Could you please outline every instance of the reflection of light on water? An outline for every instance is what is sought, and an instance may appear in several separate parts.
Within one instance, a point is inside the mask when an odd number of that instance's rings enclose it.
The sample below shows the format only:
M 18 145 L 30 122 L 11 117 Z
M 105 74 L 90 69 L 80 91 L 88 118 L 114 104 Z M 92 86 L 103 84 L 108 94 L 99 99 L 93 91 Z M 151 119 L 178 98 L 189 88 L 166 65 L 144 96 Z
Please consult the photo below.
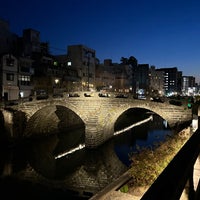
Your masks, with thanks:
M 152 115 L 146 119 L 139 122 L 135 123 L 130 126 L 127 127 L 119 131 L 116 131 L 114 134 L 114 135 L 118 135 L 119 134 L 127 131 L 131 129 L 136 126 L 138 126 L 151 120 L 153 120 L 153 116 Z
M 85 144 L 79 144 L 79 146 L 70 150 L 60 154 L 57 156 L 55 156 L 55 160 L 56 159 L 63 157 L 67 155 L 75 152 L 76 151 L 83 149 L 85 146 Z
M 166 129 L 168 125 L 166 120 L 164 120 L 163 123 L 163 124 Z

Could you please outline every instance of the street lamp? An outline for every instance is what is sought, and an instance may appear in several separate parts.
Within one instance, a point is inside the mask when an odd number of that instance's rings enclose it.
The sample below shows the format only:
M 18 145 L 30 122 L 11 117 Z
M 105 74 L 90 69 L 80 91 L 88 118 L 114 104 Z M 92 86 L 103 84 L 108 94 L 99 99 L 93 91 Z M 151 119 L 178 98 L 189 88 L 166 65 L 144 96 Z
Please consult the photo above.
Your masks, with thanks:
M 59 83 L 59 79 L 55 79 L 55 84 L 57 85 Z

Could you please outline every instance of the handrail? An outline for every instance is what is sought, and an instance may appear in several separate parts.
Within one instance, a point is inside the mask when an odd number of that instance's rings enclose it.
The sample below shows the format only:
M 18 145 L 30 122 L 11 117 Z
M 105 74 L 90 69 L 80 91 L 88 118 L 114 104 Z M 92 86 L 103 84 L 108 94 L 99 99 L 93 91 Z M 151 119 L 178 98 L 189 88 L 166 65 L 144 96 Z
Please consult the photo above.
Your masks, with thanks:
M 200 151 L 200 128 L 198 128 L 193 134 L 172 160 L 159 176 L 142 197 L 141 200 L 179 200 L 185 187 L 187 181 L 189 180 L 190 184 L 194 182 L 190 180 L 192 179 L 193 181 L 193 173 L 194 165 L 199 155 Z M 190 185 L 191 192 L 188 194 L 193 196 L 188 199 L 192 199 L 194 200 L 198 198 L 194 196 L 200 195 L 199 194 L 197 189 L 196 193 L 193 188 L 193 185 Z

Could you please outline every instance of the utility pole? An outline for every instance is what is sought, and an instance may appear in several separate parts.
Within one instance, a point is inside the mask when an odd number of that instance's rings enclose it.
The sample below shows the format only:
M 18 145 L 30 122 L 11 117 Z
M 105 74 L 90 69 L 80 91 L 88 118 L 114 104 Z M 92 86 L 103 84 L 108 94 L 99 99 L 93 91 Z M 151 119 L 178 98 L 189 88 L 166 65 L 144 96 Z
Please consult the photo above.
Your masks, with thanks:
M 87 51 L 87 56 L 88 60 L 87 64 L 88 70 L 88 83 L 87 88 L 89 92 L 89 72 L 90 58 L 90 53 L 91 52 Z

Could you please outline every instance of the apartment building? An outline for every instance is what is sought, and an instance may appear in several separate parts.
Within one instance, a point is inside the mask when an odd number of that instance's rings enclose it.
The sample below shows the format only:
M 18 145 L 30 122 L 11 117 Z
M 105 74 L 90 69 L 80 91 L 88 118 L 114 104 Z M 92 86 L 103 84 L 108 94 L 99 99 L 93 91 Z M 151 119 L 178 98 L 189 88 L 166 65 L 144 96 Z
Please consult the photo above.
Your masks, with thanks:
M 2 54 L 0 57 L 0 75 L 1 93 L 1 98 L 5 100 L 6 101 L 13 100 L 17 100 L 19 97 L 18 77 L 18 61 L 16 57 L 15 57 L 11 54 Z
M 27 57 L 19 57 L 18 60 L 18 84 L 20 96 L 22 98 L 29 97 L 33 92 L 34 88 L 32 82 L 32 76 L 34 73 L 34 69 L 32 67 L 33 60 Z
M 40 32 L 36 30 L 32 29 L 24 29 L 23 32 L 23 43 L 24 47 L 23 50 L 23 54 L 26 56 L 32 56 L 32 54 L 36 52 L 39 53 L 41 52 L 41 47 L 40 36 Z
M 191 76 L 183 76 L 182 79 L 182 84 L 183 82 L 182 89 L 182 93 L 185 95 L 189 95 L 187 96 L 194 95 L 196 92 L 197 94 L 195 82 L 195 77 Z
M 139 96 L 146 96 L 148 94 L 149 88 L 149 64 L 138 64 L 137 67 L 134 68 L 134 80 L 135 84 L 136 92 Z
M 182 72 L 180 71 L 178 71 L 177 67 L 174 67 L 170 68 L 161 68 L 156 70 L 159 71 L 163 71 L 164 73 L 164 87 L 165 95 L 167 96 L 180 94 L 181 93 L 182 79 Z
M 92 90 L 96 88 L 95 81 L 95 73 L 97 60 L 96 57 L 96 51 L 83 45 L 71 45 L 67 47 L 68 63 L 70 63 L 70 67 L 77 70 L 78 74 L 78 75 L 81 79 L 81 90 Z
M 164 94 L 164 71 L 157 71 L 155 68 L 155 66 L 151 66 L 149 70 L 149 92 L 150 96 L 154 97 L 155 95 L 155 97 L 159 96 L 163 96 Z
M 5 20 L 0 18 L 0 54 L 5 53 L 16 51 L 17 46 L 18 42 L 18 36 L 10 31 L 10 27 L 9 22 Z
M 122 64 L 114 63 L 113 64 L 111 59 L 106 59 L 105 58 L 104 63 L 101 64 L 96 66 L 96 86 L 98 90 L 102 89 L 107 90 L 114 92 L 126 93 L 132 91 L 132 81 L 131 77 L 132 75 L 131 69 L 128 65 Z

